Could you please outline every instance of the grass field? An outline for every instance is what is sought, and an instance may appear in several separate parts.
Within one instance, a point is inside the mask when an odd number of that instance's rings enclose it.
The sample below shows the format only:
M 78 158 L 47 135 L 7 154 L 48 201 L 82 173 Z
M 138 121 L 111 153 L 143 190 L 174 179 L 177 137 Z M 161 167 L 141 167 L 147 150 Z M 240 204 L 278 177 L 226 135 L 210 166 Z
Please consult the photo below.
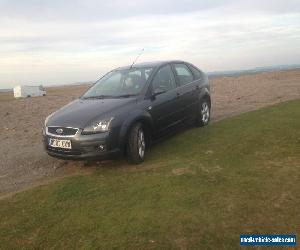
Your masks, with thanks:
M 34 248 L 47 249 L 69 248 L 132 249 L 239 249 L 239 234 L 244 233 L 291 233 L 300 235 L 300 99 L 266 108 L 221 121 L 204 128 L 191 128 L 153 147 L 149 152 L 145 163 L 139 166 L 127 168 L 115 166 L 99 168 L 89 175 L 64 178 L 53 183 L 26 191 L 0 201 L 0 249 Z

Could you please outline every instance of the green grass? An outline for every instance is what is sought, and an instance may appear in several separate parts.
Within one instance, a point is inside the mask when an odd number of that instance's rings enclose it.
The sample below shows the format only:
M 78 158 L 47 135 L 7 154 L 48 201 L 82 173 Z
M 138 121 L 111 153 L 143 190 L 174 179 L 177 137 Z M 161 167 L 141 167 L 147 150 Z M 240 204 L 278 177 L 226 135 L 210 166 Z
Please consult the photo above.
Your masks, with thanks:
M 42 249 L 73 248 L 130 249 L 187 249 L 239 249 L 239 234 L 244 233 L 294 233 L 300 236 L 300 99 L 259 110 L 221 121 L 204 128 L 193 128 L 164 141 L 151 149 L 144 164 L 136 167 L 118 167 L 119 161 L 105 167 L 100 167 L 90 175 L 70 177 L 18 194 L 0 201 L 0 249 L 35 248 Z

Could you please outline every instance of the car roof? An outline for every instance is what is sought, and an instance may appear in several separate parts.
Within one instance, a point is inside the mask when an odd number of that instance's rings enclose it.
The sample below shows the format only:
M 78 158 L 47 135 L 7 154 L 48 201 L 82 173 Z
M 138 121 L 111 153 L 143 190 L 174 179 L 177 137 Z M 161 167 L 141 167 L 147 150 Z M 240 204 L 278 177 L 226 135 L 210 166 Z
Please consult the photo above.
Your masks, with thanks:
M 133 65 L 132 68 L 136 68 L 153 67 L 158 67 L 164 64 L 171 63 L 185 63 L 184 61 L 180 60 L 168 60 L 164 61 L 157 61 L 145 62 L 137 63 Z M 132 66 L 130 65 L 122 67 L 120 67 L 115 70 L 123 70 L 128 69 Z

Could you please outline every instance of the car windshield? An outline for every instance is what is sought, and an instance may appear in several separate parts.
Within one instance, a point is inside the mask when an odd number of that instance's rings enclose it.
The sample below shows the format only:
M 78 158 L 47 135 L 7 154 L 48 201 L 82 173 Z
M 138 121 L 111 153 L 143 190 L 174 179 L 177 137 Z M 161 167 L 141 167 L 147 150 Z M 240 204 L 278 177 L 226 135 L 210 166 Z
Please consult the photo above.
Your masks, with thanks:
M 137 95 L 140 93 L 143 88 L 153 69 L 153 68 L 148 67 L 146 68 L 136 68 L 115 70 L 110 72 L 103 77 L 94 84 L 94 85 L 81 97 L 85 99 L 92 98 L 119 98 L 123 97 L 124 98 Z

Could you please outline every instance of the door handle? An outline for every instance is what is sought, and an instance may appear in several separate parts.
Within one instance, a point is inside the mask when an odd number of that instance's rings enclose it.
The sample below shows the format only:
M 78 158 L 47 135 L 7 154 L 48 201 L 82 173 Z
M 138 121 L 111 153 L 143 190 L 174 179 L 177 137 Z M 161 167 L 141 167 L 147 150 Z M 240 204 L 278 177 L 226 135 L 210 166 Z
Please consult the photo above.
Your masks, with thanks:
M 181 94 L 177 92 L 177 98 L 179 98 Z
M 201 88 L 200 87 L 199 85 L 196 85 L 196 88 L 197 90 Z

